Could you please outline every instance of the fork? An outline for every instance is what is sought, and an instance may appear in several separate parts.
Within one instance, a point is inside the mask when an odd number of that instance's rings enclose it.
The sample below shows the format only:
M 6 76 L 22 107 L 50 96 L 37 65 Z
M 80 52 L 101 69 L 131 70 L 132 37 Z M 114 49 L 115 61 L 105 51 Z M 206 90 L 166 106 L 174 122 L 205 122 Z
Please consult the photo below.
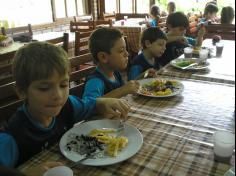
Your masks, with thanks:
M 125 122 L 122 120 L 119 121 L 118 129 L 117 127 L 116 132 L 121 132 L 119 133 L 123 134 L 125 126 Z
M 73 168 L 75 167 L 82 162 L 88 159 L 94 159 L 94 158 L 97 153 L 95 152 L 89 155 L 87 155 L 83 158 L 82 158 L 79 160 L 73 163 L 68 167 Z

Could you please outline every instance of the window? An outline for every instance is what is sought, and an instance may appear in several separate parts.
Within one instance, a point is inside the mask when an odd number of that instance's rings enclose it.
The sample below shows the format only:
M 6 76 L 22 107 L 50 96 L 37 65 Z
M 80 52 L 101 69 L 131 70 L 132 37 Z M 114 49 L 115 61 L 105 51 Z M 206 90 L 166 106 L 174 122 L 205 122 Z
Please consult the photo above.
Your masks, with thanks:
M 66 17 L 65 8 L 64 0 L 55 0 L 55 4 L 56 18 L 65 18 Z
M 105 0 L 105 13 L 110 13 L 117 12 L 117 9 L 116 11 L 117 7 L 116 0 Z
M 149 13 L 150 9 L 150 1 L 146 0 L 137 0 L 137 13 Z
M 78 9 L 77 7 L 78 11 L 78 15 L 85 15 L 86 13 L 86 6 L 87 8 L 86 0 L 77 0 L 77 5 Z
M 120 13 L 133 13 L 132 6 L 133 6 L 132 1 L 133 0 L 120 0 Z
M 51 0 L 42 0 L 38 1 L 32 0 L 8 0 L 3 2 L 5 4 L 0 6 L 0 21 L 4 21 L 2 22 L 2 26 L 9 27 L 15 27 L 24 26 L 28 24 L 28 23 L 33 24 L 39 24 L 52 22 Z
M 67 0 L 67 13 L 68 17 L 76 16 L 76 5 L 75 0 Z

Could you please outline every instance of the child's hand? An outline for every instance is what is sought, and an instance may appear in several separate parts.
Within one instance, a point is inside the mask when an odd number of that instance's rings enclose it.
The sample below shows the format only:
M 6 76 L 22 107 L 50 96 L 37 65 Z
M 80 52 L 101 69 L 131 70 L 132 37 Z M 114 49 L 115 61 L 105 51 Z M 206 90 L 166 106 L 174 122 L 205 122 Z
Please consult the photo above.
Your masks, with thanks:
M 137 93 L 138 89 L 139 91 L 139 86 L 140 86 L 138 81 L 136 81 L 132 80 L 128 82 L 123 86 L 122 86 L 121 90 L 122 89 L 121 91 L 126 92 L 126 94 L 133 94 Z
M 130 110 L 130 106 L 128 102 L 129 101 L 123 100 L 125 99 L 108 98 L 97 98 L 96 105 L 97 111 L 99 111 L 98 113 L 106 117 L 107 118 L 115 117 L 119 117 L 123 119 L 125 119 L 127 115 Z
M 151 77 L 152 78 L 156 76 L 157 74 L 157 70 L 156 70 L 152 68 L 148 69 L 146 72 L 145 70 L 144 78 L 150 78 Z
M 24 170 L 24 174 L 27 176 L 41 176 L 48 170 L 54 167 L 58 166 L 62 166 L 63 164 L 60 162 L 46 162 L 31 168 L 26 170 L 25 172 Z
M 187 46 L 188 42 L 187 39 L 183 36 L 179 36 L 177 40 L 178 41 L 183 44 L 186 44 Z

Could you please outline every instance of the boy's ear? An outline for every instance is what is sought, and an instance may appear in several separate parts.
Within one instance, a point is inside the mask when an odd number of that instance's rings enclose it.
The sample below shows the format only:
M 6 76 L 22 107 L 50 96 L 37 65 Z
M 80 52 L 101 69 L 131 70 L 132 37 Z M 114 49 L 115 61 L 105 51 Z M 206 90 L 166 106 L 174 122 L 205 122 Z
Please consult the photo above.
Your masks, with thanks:
M 98 52 L 97 56 L 99 61 L 99 62 L 103 63 L 107 63 L 108 61 L 108 54 L 105 52 Z
M 145 42 L 144 42 L 147 49 L 151 44 L 152 43 L 148 40 L 145 40 Z
M 21 99 L 25 99 L 26 97 L 26 93 L 22 90 L 17 87 L 15 87 L 15 89 L 17 96 Z

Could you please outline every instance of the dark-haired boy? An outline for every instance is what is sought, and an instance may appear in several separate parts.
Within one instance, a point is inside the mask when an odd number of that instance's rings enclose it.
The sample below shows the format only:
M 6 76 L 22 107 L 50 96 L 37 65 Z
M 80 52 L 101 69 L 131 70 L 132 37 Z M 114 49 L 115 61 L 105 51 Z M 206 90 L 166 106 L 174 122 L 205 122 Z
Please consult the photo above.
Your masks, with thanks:
M 157 57 L 161 57 L 165 50 L 167 38 L 166 36 L 159 28 L 155 27 L 150 27 L 143 31 L 141 37 L 141 44 L 143 49 L 141 53 L 133 59 L 133 60 L 129 67 L 128 74 L 128 80 L 133 80 L 139 78 L 143 78 L 145 73 L 147 73 L 147 77 L 150 77 L 156 73 L 154 72 L 160 68 L 157 58 Z
M 91 34 L 89 41 L 89 48 L 97 65 L 96 69 L 91 75 L 87 77 L 86 85 L 85 86 L 83 95 L 83 99 L 88 100 L 100 97 L 120 98 L 128 94 L 136 93 L 139 87 L 138 81 L 131 81 L 126 84 L 124 84 L 122 77 L 119 71 L 121 70 L 125 70 L 127 66 L 128 60 L 128 53 L 126 49 L 126 44 L 122 33 L 118 29 L 112 28 L 100 28 L 95 31 Z
M 186 31 L 189 26 L 189 22 L 186 15 L 184 13 L 180 12 L 176 12 L 171 14 L 167 17 L 167 25 L 168 31 L 167 35 L 168 41 L 166 45 L 166 49 L 163 55 L 159 59 L 159 63 L 163 66 L 167 64 L 172 60 L 177 58 L 181 55 L 183 54 L 183 50 L 185 47 L 192 46 L 200 47 L 202 45 L 203 37 L 205 33 L 205 27 L 202 25 L 198 31 L 198 34 L 196 39 L 191 38 L 185 36 Z

